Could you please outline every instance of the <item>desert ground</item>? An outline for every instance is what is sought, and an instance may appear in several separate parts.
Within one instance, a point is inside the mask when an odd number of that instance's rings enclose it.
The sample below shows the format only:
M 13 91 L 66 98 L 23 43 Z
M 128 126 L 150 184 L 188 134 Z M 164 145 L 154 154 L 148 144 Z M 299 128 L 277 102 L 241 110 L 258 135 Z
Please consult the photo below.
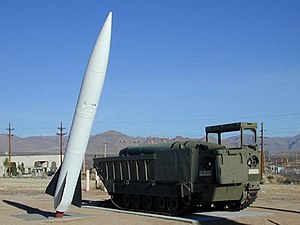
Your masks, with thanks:
M 67 224 L 81 225 L 84 224 L 90 225 L 101 224 L 123 224 L 121 225 L 141 224 L 235 224 L 233 225 L 246 224 L 267 225 L 300 224 L 300 185 L 291 184 L 287 185 L 281 184 L 273 184 L 267 183 L 261 186 L 258 198 L 252 206 L 240 212 L 207 212 L 197 213 L 175 217 L 162 216 L 131 212 L 131 213 L 115 210 L 108 209 L 104 207 L 92 206 L 91 202 L 96 201 L 105 202 L 104 200 L 110 198 L 107 194 L 95 188 L 95 181 L 90 181 L 90 191 L 87 192 L 83 190 L 83 199 L 86 204 L 81 208 L 71 206 L 69 210 L 63 218 L 54 218 L 53 197 L 44 194 L 45 188 L 51 179 L 13 178 L 0 178 L 0 224 L 6 225 L 19 224 L 35 224 L 33 225 L 48 224 L 52 225 Z

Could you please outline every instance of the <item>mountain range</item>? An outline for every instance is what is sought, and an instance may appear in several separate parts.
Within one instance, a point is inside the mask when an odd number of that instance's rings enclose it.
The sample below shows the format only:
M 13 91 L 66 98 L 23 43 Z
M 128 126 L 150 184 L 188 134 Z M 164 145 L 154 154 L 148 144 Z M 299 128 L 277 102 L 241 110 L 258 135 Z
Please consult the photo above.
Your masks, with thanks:
M 91 136 L 89 142 L 87 150 L 87 154 L 104 155 L 105 146 L 106 144 L 107 155 L 117 155 L 120 149 L 132 145 L 151 143 L 156 143 L 182 141 L 197 140 L 204 141 L 205 137 L 198 139 L 194 139 L 187 137 L 178 136 L 171 139 L 167 139 L 159 137 L 133 137 L 114 130 L 110 130 L 103 133 Z M 13 154 L 54 154 L 58 152 L 59 146 L 59 136 L 40 136 L 26 137 L 24 138 L 16 136 L 12 136 L 12 150 Z M 290 151 L 300 151 L 300 134 L 293 137 L 264 137 L 264 143 L 265 149 L 271 153 L 276 153 Z M 4 134 L 0 134 L 0 154 L 2 155 L 8 152 L 8 135 Z M 226 143 L 233 145 L 238 142 L 238 137 L 234 137 L 226 138 Z M 63 136 L 63 144 L 65 147 L 68 136 Z
M 87 157 L 92 161 L 91 158 L 95 156 L 101 157 L 105 155 L 105 148 L 107 156 L 118 155 L 119 150 L 128 146 L 150 143 L 156 143 L 182 141 L 199 140 L 204 142 L 205 137 L 198 139 L 194 139 L 187 137 L 178 136 L 172 139 L 167 139 L 159 137 L 132 137 L 114 130 L 108 130 L 110 131 L 91 136 L 89 142 L 87 150 Z M 30 155 L 45 154 L 59 154 L 59 145 L 60 141 L 58 136 L 40 136 L 26 137 L 24 138 L 16 136 L 12 136 L 12 155 L 25 155 L 32 154 Z M 264 137 L 264 149 L 268 151 L 270 155 L 286 152 L 300 151 L 300 134 L 293 137 Z M 0 134 L 0 155 L 8 155 L 8 134 Z M 238 143 L 239 138 L 235 136 L 224 140 L 232 146 Z M 63 145 L 65 148 L 68 136 L 63 136 Z M 91 161 L 87 164 L 92 165 Z

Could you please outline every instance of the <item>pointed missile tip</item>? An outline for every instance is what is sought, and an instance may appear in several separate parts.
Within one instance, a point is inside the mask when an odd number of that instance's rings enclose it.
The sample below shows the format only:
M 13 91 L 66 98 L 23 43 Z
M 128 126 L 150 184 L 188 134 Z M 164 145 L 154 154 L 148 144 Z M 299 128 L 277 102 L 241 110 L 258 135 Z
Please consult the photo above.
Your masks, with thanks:
M 112 12 L 109 12 L 109 13 L 105 21 L 104 25 L 105 27 L 105 24 L 108 24 L 109 27 L 111 27 L 112 21 Z
M 112 12 L 109 12 L 109 13 L 106 20 L 110 20 L 111 22 L 112 18 Z

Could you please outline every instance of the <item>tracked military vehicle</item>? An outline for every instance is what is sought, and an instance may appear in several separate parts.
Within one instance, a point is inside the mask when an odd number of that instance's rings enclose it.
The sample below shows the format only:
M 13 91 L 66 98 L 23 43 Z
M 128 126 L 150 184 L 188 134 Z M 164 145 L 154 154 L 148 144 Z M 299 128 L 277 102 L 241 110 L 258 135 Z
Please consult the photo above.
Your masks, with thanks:
M 108 192 L 111 196 L 112 202 L 118 207 L 124 209 L 174 215 L 182 214 L 191 210 L 209 210 L 213 209 L 234 211 L 241 210 L 249 206 L 256 199 L 260 181 L 260 165 L 261 153 L 257 144 L 257 123 L 234 123 L 229 124 L 206 127 L 206 142 L 194 141 L 144 145 L 124 148 L 119 153 L 119 157 L 94 158 L 94 165 Z M 222 142 L 222 134 L 226 136 L 228 132 L 238 132 L 240 138 L 238 146 L 225 147 Z M 208 142 L 212 133 L 216 136 L 213 140 L 218 143 Z

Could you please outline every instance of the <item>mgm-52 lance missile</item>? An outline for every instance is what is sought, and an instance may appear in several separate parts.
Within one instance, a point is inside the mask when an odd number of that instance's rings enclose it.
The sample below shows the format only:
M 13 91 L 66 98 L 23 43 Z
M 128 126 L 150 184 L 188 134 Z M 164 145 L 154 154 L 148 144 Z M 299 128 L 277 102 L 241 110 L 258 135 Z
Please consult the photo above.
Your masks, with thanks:
M 74 115 L 69 137 L 63 162 L 46 189 L 47 194 L 54 196 L 54 207 L 56 210 L 56 217 L 62 217 L 64 212 L 68 211 L 71 204 L 81 207 L 81 175 L 80 177 L 82 163 L 85 155 L 93 123 L 98 106 L 106 73 L 109 55 L 111 38 L 112 18 L 112 13 L 110 12 L 106 20 L 98 37 L 88 63 L 82 84 L 76 108 Z

